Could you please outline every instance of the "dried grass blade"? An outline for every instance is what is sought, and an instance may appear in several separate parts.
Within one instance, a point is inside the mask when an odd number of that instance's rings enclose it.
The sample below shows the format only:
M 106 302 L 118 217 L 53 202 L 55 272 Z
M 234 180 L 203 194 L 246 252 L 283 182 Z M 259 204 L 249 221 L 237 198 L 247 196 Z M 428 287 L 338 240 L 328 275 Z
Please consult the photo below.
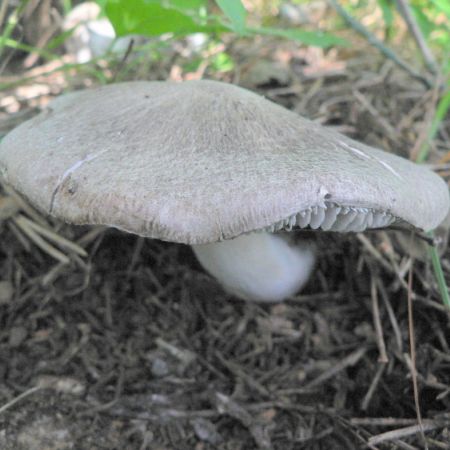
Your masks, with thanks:
M 48 226 L 48 225 L 44 218 L 33 208 L 13 189 L 9 186 L 3 183 L 0 183 L 5 192 L 15 200 L 18 204 L 20 209 L 23 211 L 36 222 L 43 226 Z
M 45 252 L 55 259 L 65 264 L 69 264 L 70 260 L 67 256 L 49 244 L 35 231 L 28 225 L 25 221 L 21 220 L 21 216 L 13 219 L 15 224 L 18 226 L 29 239 Z
M 42 226 L 23 216 L 19 216 L 18 218 L 39 234 L 44 237 L 51 241 L 60 247 L 70 250 L 79 255 L 83 257 L 87 257 L 88 255 L 86 251 L 82 247 L 75 243 L 63 237 L 51 230 Z
M 398 429 L 382 433 L 378 435 L 373 436 L 368 440 L 368 444 L 374 445 L 389 441 L 397 440 L 398 439 L 418 433 L 422 431 L 424 432 L 433 430 L 437 428 L 439 425 L 430 421 L 422 422 L 422 427 L 418 424 L 416 425 Z

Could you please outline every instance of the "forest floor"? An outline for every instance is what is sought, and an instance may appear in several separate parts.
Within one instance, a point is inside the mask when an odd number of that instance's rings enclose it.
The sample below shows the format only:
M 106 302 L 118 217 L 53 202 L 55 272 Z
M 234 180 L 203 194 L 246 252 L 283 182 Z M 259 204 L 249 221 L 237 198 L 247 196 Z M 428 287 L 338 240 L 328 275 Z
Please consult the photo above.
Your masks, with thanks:
M 3 189 L 0 204 L 0 444 L 1 450 L 130 449 L 176 450 L 321 449 L 446 449 L 450 448 L 450 314 L 443 306 L 430 262 L 410 257 L 393 231 L 346 235 L 325 233 L 304 233 L 316 242 L 320 255 L 312 279 L 301 293 L 281 304 L 253 304 L 229 297 L 199 266 L 188 247 L 145 239 L 110 229 L 70 226 L 41 215 Z M 228 42 L 225 48 L 234 61 L 233 69 L 214 71 L 215 54 L 224 50 L 220 45 L 193 68 L 187 55 L 187 42 L 161 49 L 163 58 L 114 63 L 101 61 L 83 69 L 62 66 L 60 61 L 25 68 L 17 55 L 0 78 L 5 87 L 0 98 L 0 134 L 5 134 L 61 92 L 100 84 L 99 72 L 107 81 L 137 79 L 180 79 L 213 78 L 245 86 L 286 107 L 356 139 L 412 159 L 417 154 L 436 101 L 436 93 L 361 42 L 352 49 L 322 51 L 268 38 Z M 55 260 L 46 248 L 38 248 L 23 223 L 24 216 L 87 250 L 87 258 L 65 250 L 69 263 Z M 444 143 L 436 139 L 428 163 L 446 177 L 448 168 Z M 446 249 L 441 259 L 448 280 L 450 276 L 450 255 Z M 416 353 L 411 353 L 410 331 L 413 326 Z M 55 236 L 47 246 L 63 248 Z M 408 299 L 412 302 L 413 321 L 409 318 Z M 417 381 L 418 399 L 414 396 L 413 381 Z M 422 420 L 418 423 L 418 403 Z

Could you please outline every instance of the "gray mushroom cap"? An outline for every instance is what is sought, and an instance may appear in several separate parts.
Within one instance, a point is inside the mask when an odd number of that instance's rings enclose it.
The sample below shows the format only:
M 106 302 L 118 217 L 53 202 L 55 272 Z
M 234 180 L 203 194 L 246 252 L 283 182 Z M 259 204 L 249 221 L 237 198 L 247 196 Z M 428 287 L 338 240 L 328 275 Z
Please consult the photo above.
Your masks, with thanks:
M 248 232 L 264 229 L 272 231 L 297 226 L 339 231 L 356 231 L 387 226 L 395 222 L 407 223 L 416 228 L 427 230 L 435 228 L 445 217 L 449 208 L 449 193 L 445 182 L 430 170 L 404 159 L 357 142 L 303 118 L 251 92 L 229 84 L 210 81 L 195 81 L 180 83 L 139 81 L 116 84 L 61 96 L 39 115 L 19 126 L 6 136 L 0 144 L 0 172 L 5 180 L 44 212 L 75 224 L 103 224 L 144 236 L 189 244 L 207 243 L 235 237 Z

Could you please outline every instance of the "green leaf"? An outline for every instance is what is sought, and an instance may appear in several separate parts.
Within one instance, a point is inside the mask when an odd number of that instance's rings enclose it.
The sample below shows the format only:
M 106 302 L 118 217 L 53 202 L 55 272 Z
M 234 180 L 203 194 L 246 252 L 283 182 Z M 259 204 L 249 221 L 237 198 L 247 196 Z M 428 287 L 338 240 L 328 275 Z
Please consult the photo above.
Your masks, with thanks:
M 319 31 L 306 31 L 295 29 L 283 29 L 267 27 L 262 27 L 260 28 L 247 28 L 246 30 L 254 34 L 258 34 L 276 36 L 285 38 L 300 42 L 312 46 L 324 48 L 337 45 L 342 46 L 347 46 L 350 44 L 346 40 L 332 34 Z
M 71 0 L 62 0 L 62 4 L 64 15 L 65 16 L 71 11 L 73 7 L 72 2 Z
M 436 7 L 438 9 L 441 11 L 450 19 L 450 3 L 447 1 L 449 0 L 431 0 L 432 2 Z
M 157 36 L 166 33 L 174 33 L 178 35 L 183 35 L 198 32 L 207 32 L 228 31 L 226 28 L 217 23 L 210 24 L 197 22 L 192 16 L 188 15 L 173 7 L 167 7 L 163 6 L 157 2 L 149 0 L 108 0 L 106 4 L 106 13 L 116 32 L 118 37 L 130 34 L 139 34 L 147 36 Z
M 395 4 L 390 0 L 378 0 L 378 4 L 382 12 L 383 18 L 386 28 L 391 28 L 393 24 L 394 19 L 393 10 Z
M 247 14 L 247 12 L 242 3 L 241 0 L 216 0 L 216 3 L 231 22 L 234 31 L 240 34 L 244 34 Z
M 205 0 L 171 0 L 167 3 L 175 8 L 181 10 L 197 10 L 201 8 L 202 7 L 207 5 L 207 1 Z
M 101 12 L 100 15 L 103 15 L 105 10 L 106 5 L 108 1 L 109 0 L 95 0 L 95 1 L 100 7 Z
M 430 143 L 435 137 L 438 131 L 441 124 L 445 119 L 447 115 L 450 110 L 450 85 L 447 91 L 441 98 L 436 108 L 432 122 L 427 134 L 427 139 L 421 148 L 415 162 L 419 163 L 423 163 L 427 160 L 430 148 Z
M 436 25 L 431 21 L 429 19 L 420 6 L 411 5 L 411 8 L 417 22 L 422 32 L 426 38 L 428 38 L 430 34 L 430 33 L 434 31 Z
M 234 62 L 232 58 L 226 53 L 222 52 L 218 54 L 212 59 L 212 66 L 214 70 L 221 72 L 226 72 L 232 70 L 234 67 Z

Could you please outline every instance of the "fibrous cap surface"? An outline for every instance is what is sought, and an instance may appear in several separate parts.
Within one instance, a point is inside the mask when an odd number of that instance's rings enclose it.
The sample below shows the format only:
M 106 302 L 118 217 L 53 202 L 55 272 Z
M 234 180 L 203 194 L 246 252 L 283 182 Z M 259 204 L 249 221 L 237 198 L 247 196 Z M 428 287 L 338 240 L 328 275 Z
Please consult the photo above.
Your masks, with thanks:
M 404 221 L 419 229 L 433 229 L 443 220 L 449 207 L 448 189 L 443 180 L 429 170 L 404 159 L 357 142 L 303 118 L 251 92 L 232 85 L 210 81 L 193 81 L 176 84 L 168 82 L 127 82 L 69 94 L 56 99 L 47 110 L 13 130 L 0 144 L 0 170 L 4 179 L 43 211 L 75 224 L 104 224 L 145 236 L 190 244 L 206 243 L 230 238 L 259 229 L 274 229 L 304 226 L 342 231 L 389 225 L 394 221 Z

